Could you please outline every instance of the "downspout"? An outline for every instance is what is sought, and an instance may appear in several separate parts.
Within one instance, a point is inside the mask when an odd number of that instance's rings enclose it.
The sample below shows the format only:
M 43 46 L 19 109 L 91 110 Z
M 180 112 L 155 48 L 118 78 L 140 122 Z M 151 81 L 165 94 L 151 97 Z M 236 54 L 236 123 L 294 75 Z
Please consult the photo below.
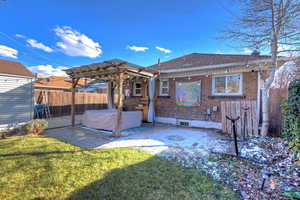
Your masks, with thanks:
M 154 75 L 152 78 L 148 79 L 149 98 L 149 102 L 148 106 L 149 108 L 148 113 L 148 122 L 154 123 L 155 121 L 155 109 L 154 100 L 156 89 L 156 82 L 155 84 L 157 76 L 158 75 Z M 150 110 L 150 108 L 152 112 L 153 113 L 149 112 Z M 153 89 L 153 91 L 149 91 L 152 89 Z

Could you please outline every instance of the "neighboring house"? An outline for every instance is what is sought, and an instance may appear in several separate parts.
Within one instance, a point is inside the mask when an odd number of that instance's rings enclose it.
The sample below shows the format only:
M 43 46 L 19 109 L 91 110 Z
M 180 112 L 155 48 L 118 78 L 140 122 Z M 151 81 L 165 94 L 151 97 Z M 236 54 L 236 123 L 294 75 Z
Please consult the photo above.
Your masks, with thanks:
M 15 124 L 28 121 L 32 119 L 33 115 L 33 88 L 32 84 L 34 76 L 25 66 L 20 63 L 6 60 L 0 60 L 0 128 L 5 128 L 9 125 Z
M 72 84 L 72 80 L 71 78 L 55 76 L 50 76 L 46 78 L 40 78 L 34 82 L 34 87 L 35 89 L 52 90 L 71 91 Z M 85 85 L 86 84 L 86 80 L 80 80 L 78 84 L 78 87 L 81 87 Z
M 156 83 L 156 97 L 155 106 L 156 122 L 176 124 L 181 121 L 188 123 L 191 126 L 197 127 L 216 128 L 221 129 L 221 101 L 254 100 L 257 102 L 257 122 L 260 118 L 261 100 L 261 88 L 264 81 L 260 74 L 266 74 L 267 65 L 270 61 L 270 56 L 260 56 L 257 52 L 251 55 L 208 54 L 195 53 L 187 55 L 165 62 L 150 66 L 150 68 L 161 72 Z M 139 82 L 134 84 L 133 96 L 143 96 L 141 90 L 142 85 Z M 284 58 L 280 58 L 279 65 L 284 62 Z M 259 73 L 259 68 L 266 71 Z

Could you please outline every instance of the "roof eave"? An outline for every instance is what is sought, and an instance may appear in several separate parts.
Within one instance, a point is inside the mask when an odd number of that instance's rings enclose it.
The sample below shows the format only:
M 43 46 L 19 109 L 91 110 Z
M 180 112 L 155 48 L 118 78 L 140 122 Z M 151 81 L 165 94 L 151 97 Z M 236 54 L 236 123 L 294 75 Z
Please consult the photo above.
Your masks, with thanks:
M 163 70 L 159 70 L 160 73 L 167 73 L 180 72 L 195 71 L 206 70 L 222 68 L 233 67 L 241 66 L 246 65 L 251 65 L 256 64 L 267 63 L 271 61 L 271 59 L 260 59 L 258 60 L 254 60 L 246 62 L 241 62 L 222 64 L 216 65 L 198 66 L 188 68 L 170 69 Z M 286 57 L 281 57 L 277 60 L 282 61 L 286 61 L 289 59 Z

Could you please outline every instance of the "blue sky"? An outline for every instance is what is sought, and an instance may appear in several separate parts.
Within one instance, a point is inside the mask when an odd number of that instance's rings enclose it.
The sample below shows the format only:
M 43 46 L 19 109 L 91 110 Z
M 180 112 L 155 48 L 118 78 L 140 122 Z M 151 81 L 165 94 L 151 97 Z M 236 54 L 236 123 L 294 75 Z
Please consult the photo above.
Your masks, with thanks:
M 29 0 L 23 1 L 7 0 L 0 2 L 0 50 L 0 59 L 7 59 L 21 62 L 32 70 L 45 73 L 46 75 L 55 74 L 60 74 L 61 69 L 69 67 L 98 62 L 117 57 L 144 66 L 148 66 L 156 63 L 158 58 L 164 61 L 194 52 L 209 53 L 250 53 L 242 49 L 233 49 L 228 47 L 228 43 L 216 39 L 221 29 L 225 28 L 232 16 L 223 8 L 231 1 L 215 0 L 208 1 L 202 0 L 154 0 L 150 1 L 134 0 L 112 0 L 108 1 L 92 0 Z M 223 6 L 219 2 L 223 2 Z

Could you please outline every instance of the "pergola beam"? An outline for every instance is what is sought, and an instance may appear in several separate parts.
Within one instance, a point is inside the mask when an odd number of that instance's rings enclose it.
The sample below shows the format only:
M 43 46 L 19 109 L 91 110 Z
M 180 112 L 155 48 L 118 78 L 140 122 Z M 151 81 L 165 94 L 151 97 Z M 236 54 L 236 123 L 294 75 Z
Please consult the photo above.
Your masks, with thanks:
M 79 73 L 78 72 L 71 75 L 72 78 L 87 78 L 94 77 L 98 76 L 107 75 L 113 74 L 118 72 L 118 69 L 114 69 L 112 70 L 106 70 L 94 71 L 90 71 Z
M 130 71 L 126 71 L 125 73 L 129 75 L 135 76 L 136 78 L 136 76 L 146 78 L 150 78 L 150 77 L 139 73 Z

